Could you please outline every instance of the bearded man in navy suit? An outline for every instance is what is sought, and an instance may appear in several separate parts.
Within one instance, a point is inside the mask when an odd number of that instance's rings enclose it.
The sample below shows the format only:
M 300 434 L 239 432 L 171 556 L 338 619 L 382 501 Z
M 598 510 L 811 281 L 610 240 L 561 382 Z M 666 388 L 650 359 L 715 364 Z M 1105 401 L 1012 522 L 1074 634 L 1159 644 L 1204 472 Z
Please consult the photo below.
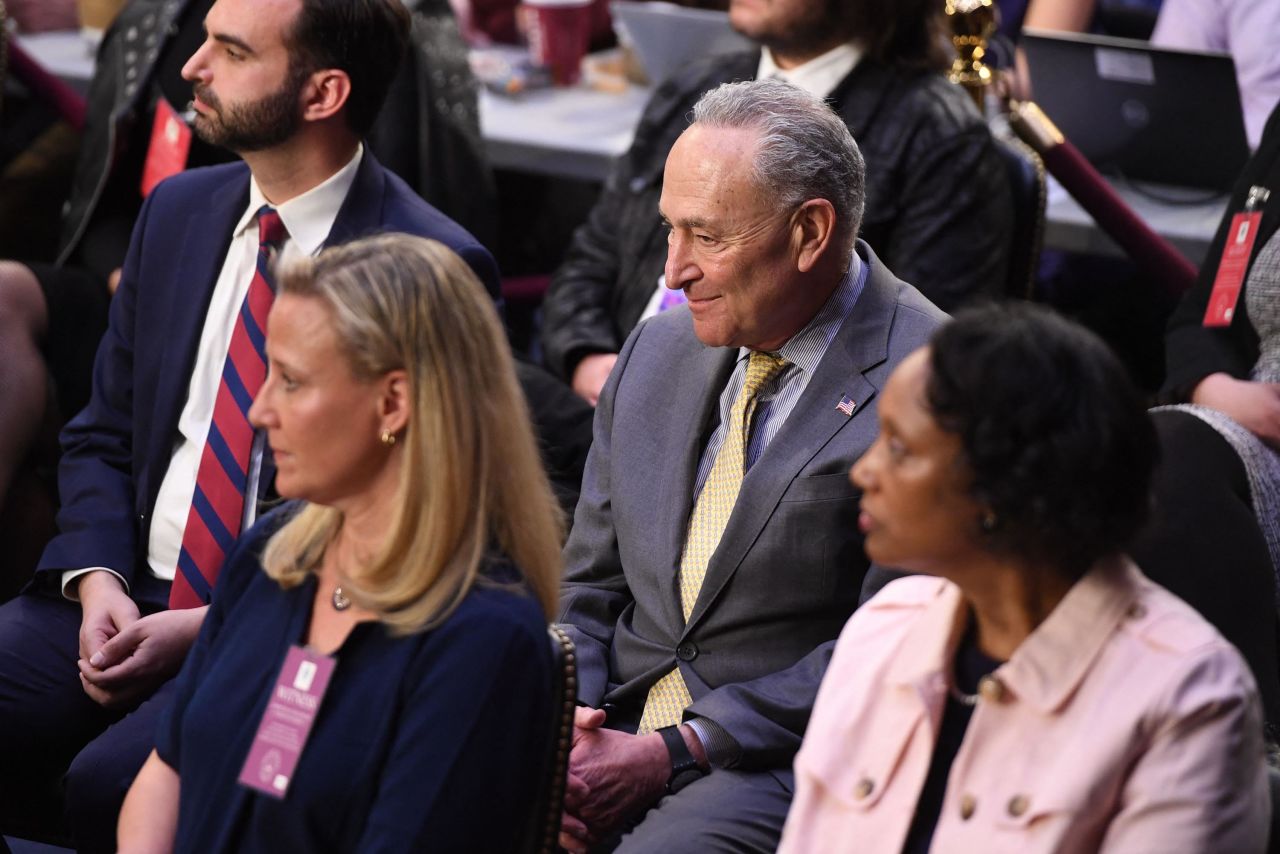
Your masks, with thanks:
M 258 212 L 264 204 L 274 208 L 288 233 L 284 251 L 308 252 L 376 231 L 402 231 L 437 239 L 459 253 L 496 296 L 498 271 L 486 249 L 379 165 L 360 142 L 376 116 L 408 41 L 409 17 L 399 0 L 217 0 L 206 18 L 207 38 L 182 71 L 194 85 L 195 130 L 203 139 L 239 153 L 244 162 L 186 172 L 158 185 L 141 210 L 95 365 L 91 403 L 62 434 L 59 534 L 46 549 L 32 585 L 0 610 L 0 819 L 4 832 L 22 832 L 56 796 L 58 779 L 66 772 L 68 821 L 81 849 L 113 849 L 115 814 L 133 776 L 147 755 L 164 691 L 199 629 L 206 607 L 168 609 L 169 598 L 228 345 L 258 257 Z M 270 453 L 257 441 L 250 456 L 245 486 L 246 526 L 273 480 Z

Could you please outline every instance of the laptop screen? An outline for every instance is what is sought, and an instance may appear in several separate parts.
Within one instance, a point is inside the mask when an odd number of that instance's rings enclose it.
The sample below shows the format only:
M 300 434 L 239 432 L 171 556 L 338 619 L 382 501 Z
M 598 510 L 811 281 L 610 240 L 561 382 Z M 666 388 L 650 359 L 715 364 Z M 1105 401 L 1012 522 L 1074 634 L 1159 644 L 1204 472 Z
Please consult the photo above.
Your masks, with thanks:
M 1133 179 L 1226 191 L 1230 189 L 1249 156 L 1233 61 L 1227 54 L 1158 49 L 1146 42 L 1091 35 L 1025 30 L 1022 41 L 1030 70 L 1033 98 L 1070 141 L 1101 170 Z

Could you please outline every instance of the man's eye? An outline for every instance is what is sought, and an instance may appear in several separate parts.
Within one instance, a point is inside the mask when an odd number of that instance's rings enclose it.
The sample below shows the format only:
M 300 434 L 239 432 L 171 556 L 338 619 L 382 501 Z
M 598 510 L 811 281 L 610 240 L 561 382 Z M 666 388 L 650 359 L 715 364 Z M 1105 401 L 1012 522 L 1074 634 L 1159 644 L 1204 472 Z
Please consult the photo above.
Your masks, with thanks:
M 895 438 L 890 438 L 886 444 L 890 458 L 894 460 L 900 460 L 906 456 L 907 450 L 904 444 L 899 440 Z
M 707 246 L 714 245 L 717 241 L 713 236 L 706 234 L 694 234 L 695 238 L 699 244 Z

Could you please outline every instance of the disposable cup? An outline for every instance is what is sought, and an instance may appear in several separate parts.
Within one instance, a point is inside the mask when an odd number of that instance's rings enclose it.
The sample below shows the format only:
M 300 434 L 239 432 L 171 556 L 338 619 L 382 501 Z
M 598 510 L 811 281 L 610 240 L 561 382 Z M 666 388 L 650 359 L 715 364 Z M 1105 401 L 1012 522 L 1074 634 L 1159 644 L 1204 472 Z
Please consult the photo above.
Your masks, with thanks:
M 592 19 L 591 0 L 525 0 L 524 4 L 530 52 L 533 62 L 549 69 L 554 83 L 559 86 L 570 86 L 578 81 L 581 71 L 581 64 L 589 42 Z

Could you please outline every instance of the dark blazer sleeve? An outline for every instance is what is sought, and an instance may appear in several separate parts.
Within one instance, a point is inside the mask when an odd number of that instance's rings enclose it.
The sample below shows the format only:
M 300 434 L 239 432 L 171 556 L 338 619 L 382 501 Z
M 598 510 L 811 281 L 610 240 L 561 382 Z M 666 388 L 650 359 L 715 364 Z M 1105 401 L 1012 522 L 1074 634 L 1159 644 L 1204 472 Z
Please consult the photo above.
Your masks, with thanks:
M 581 358 L 592 353 L 609 353 L 618 351 L 620 337 L 612 316 L 612 293 L 620 273 L 617 252 L 620 205 L 617 197 L 626 191 L 618 189 L 630 180 L 624 161 L 620 161 L 584 224 L 576 230 L 564 261 L 553 276 L 543 304 L 544 319 L 542 341 L 546 365 L 558 376 L 569 379 Z
M 1262 185 L 1273 193 L 1265 207 L 1254 249 L 1255 255 L 1280 225 L 1280 111 L 1279 107 L 1269 118 L 1258 150 L 1245 168 L 1235 186 L 1225 215 L 1216 232 L 1194 286 L 1183 297 L 1170 318 L 1166 336 L 1166 379 L 1160 395 L 1165 402 L 1187 401 L 1194 387 L 1207 375 L 1222 372 L 1237 378 L 1247 378 L 1259 356 L 1259 339 L 1247 315 L 1243 290 L 1230 326 L 1223 328 L 1205 328 L 1202 324 L 1233 216 L 1242 210 L 1251 186 Z
M 133 476 L 134 388 L 134 336 L 139 281 L 156 197 L 154 193 L 143 205 L 124 264 L 119 289 L 111 301 L 109 325 L 95 358 L 91 399 L 87 407 L 67 424 L 61 436 L 62 456 L 59 467 L 60 510 L 57 518 L 59 534 L 51 541 L 42 558 L 36 579 L 43 585 L 59 587 L 61 571 L 97 566 L 108 567 L 121 575 L 131 586 L 138 561 L 135 484 Z
M 613 425 L 613 409 L 619 383 L 639 337 L 638 333 L 630 336 L 598 401 L 593 429 L 593 441 L 588 456 L 571 533 L 564 550 L 565 571 L 557 620 L 575 643 L 578 669 L 579 701 L 598 708 L 608 688 L 613 637 L 620 615 L 633 601 L 623 570 L 610 500 L 610 461 Z
M 646 181 L 637 165 L 646 162 L 646 153 L 654 146 L 651 138 L 670 109 L 671 86 L 669 82 L 652 97 L 644 112 L 628 154 L 616 163 L 586 221 L 576 229 L 563 262 L 553 275 L 543 305 L 544 318 L 542 340 L 545 361 L 550 371 L 568 380 L 582 357 L 595 353 L 613 353 L 619 351 L 624 335 L 614 321 L 615 292 L 621 276 L 624 221 L 634 182 Z

